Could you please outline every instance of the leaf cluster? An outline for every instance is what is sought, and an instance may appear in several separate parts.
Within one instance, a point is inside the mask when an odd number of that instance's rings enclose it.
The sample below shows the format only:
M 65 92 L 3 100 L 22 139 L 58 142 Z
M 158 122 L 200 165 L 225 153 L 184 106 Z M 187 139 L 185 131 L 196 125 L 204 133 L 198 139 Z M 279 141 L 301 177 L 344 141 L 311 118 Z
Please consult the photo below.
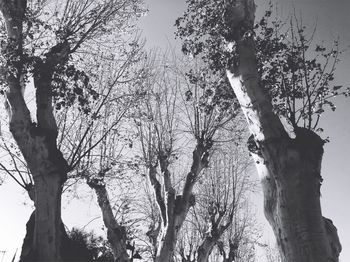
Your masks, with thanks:
M 273 6 L 270 2 L 269 8 L 258 22 L 254 25 L 258 69 L 261 79 L 261 85 L 269 95 L 275 112 L 294 128 L 300 126 L 316 131 L 318 126 L 320 117 L 327 108 L 334 111 L 336 107 L 332 99 L 339 95 L 349 96 L 349 90 L 335 82 L 336 67 L 340 60 L 341 52 L 338 41 L 334 41 L 332 46 L 328 47 L 322 43 L 315 43 L 314 38 L 316 28 L 310 33 L 303 24 L 301 19 L 294 14 L 286 21 L 272 17 Z M 186 55 L 199 58 L 204 61 L 211 74 L 218 74 L 224 76 L 227 68 L 237 65 L 237 38 L 230 38 L 229 34 L 240 33 L 240 28 L 228 28 L 225 15 L 230 7 L 230 1 L 223 1 L 189 0 L 185 14 L 176 21 L 177 31 L 176 35 L 183 41 L 182 50 Z M 239 19 L 239 13 L 234 16 L 230 19 Z M 241 31 L 245 27 L 241 25 Z
M 230 55 L 231 51 L 226 49 L 227 40 L 226 39 L 232 32 L 232 28 L 228 27 L 225 21 L 225 12 L 227 5 L 226 1 L 218 0 L 211 1 L 207 0 L 187 0 L 187 9 L 183 16 L 176 20 L 175 25 L 177 27 L 176 36 L 183 41 L 182 48 L 183 53 L 195 57 L 199 57 L 204 60 L 204 62 L 208 64 L 209 69 L 215 72 L 227 67 L 228 64 L 232 63 L 234 58 Z
M 63 107 L 69 107 L 77 102 L 79 111 L 80 110 L 85 114 L 89 114 L 91 110 L 90 103 L 97 100 L 99 98 L 99 94 L 93 87 L 90 83 L 90 78 L 85 71 L 80 70 L 75 67 L 74 64 L 68 64 L 56 70 L 52 80 L 52 92 L 55 106 L 56 110 L 60 110 Z
M 270 8 L 255 26 L 256 34 L 256 45 L 258 65 L 258 70 L 261 77 L 261 84 L 270 96 L 274 110 L 279 116 L 284 118 L 293 128 L 300 126 L 316 131 L 322 129 L 317 129 L 320 117 L 324 111 L 328 108 L 333 111 L 336 109 L 333 98 L 341 94 L 347 95 L 348 91 L 342 86 L 335 83 L 335 75 L 336 67 L 339 62 L 339 57 L 342 52 L 339 48 L 339 42 L 335 40 L 332 47 L 328 48 L 321 43 L 314 43 L 315 28 L 311 34 L 307 32 L 307 27 L 302 24 L 302 19 L 295 16 L 290 17 L 289 22 L 284 22 L 277 18 L 272 19 L 271 5 Z

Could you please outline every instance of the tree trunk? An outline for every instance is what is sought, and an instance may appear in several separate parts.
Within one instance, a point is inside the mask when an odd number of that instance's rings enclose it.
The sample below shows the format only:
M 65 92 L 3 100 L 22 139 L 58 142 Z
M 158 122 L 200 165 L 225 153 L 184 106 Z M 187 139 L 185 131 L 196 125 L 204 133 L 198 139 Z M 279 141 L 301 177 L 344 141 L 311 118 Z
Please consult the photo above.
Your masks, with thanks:
M 31 242 L 28 246 L 28 241 L 24 241 L 21 257 L 21 261 L 25 262 L 30 261 L 55 261 L 59 262 L 65 260 L 62 254 L 63 250 L 63 240 L 67 237 L 61 219 L 61 202 L 62 186 L 66 179 L 66 166 L 57 164 L 63 160 L 62 155 L 58 150 L 45 150 L 48 148 L 47 144 L 38 143 L 37 146 L 42 150 L 40 152 L 36 151 L 36 147 L 33 148 L 35 156 L 29 159 L 28 163 L 33 175 L 34 185 L 34 192 L 35 218 L 34 227 L 32 230 Z M 39 142 L 43 138 L 36 137 Z
M 162 156 L 158 158 L 163 176 L 164 183 L 163 188 L 156 177 L 156 166 L 149 165 L 149 178 L 155 193 L 157 204 L 160 211 L 162 224 L 158 242 L 156 262 L 172 262 L 174 259 L 174 253 L 176 246 L 179 232 L 185 220 L 190 207 L 195 204 L 195 197 L 192 192 L 196 180 L 203 169 L 208 166 L 209 150 L 211 149 L 212 143 L 211 139 L 197 138 L 197 145 L 193 152 L 193 158 L 190 172 L 187 174 L 185 184 L 183 188 L 182 195 L 176 195 L 176 191 L 171 183 L 171 176 L 168 169 L 169 165 L 169 155 L 162 152 L 158 155 Z
M 198 176 L 207 163 L 209 154 L 208 151 L 211 148 L 206 148 L 199 143 L 193 153 L 193 160 L 191 170 L 187 175 L 185 184 L 182 195 L 176 195 L 175 190 L 170 184 L 166 187 L 166 197 L 165 201 L 161 201 L 166 204 L 159 205 L 161 212 L 166 215 L 162 217 L 162 226 L 160 236 L 159 244 L 157 248 L 158 252 L 156 259 L 156 262 L 172 262 L 174 259 L 174 254 L 177 242 L 179 232 L 185 220 L 190 207 L 195 204 L 195 197 L 192 193 L 193 187 Z M 165 212 L 161 210 L 164 205 L 165 209 Z M 169 177 L 169 175 L 165 175 L 164 177 Z M 163 170 L 167 170 L 164 167 Z
M 34 177 L 35 189 L 35 205 L 36 209 L 35 216 L 35 224 L 33 244 L 34 249 L 37 254 L 38 260 L 45 261 L 62 261 L 61 251 L 62 247 L 61 238 L 62 240 L 61 231 L 61 201 L 62 185 L 61 176 L 56 174 L 48 174 Z
M 198 248 L 197 251 L 197 261 L 200 262 L 204 262 L 208 261 L 210 255 L 215 245 L 217 245 L 219 240 L 223 234 L 228 228 L 232 223 L 232 215 L 228 222 L 227 220 L 226 225 L 220 225 L 225 214 L 224 212 L 211 212 L 210 215 L 210 224 L 211 224 L 210 228 L 211 228 L 210 232 L 205 233 L 205 236 Z
M 175 228 L 171 226 L 169 228 L 169 226 L 163 230 L 166 232 L 163 234 L 158 246 L 158 253 L 155 261 L 158 262 L 170 262 L 174 261 L 174 252 L 176 247 L 177 237 L 177 233 Z
M 177 195 L 175 198 L 175 190 L 173 189 L 168 191 L 166 204 L 167 210 L 167 219 L 165 224 L 163 220 L 161 231 L 159 238 L 160 238 L 158 246 L 158 253 L 156 258 L 156 262 L 170 262 L 174 261 L 174 254 L 180 229 L 181 229 L 183 224 L 185 220 L 190 207 L 194 205 L 195 200 L 193 194 L 189 195 L 189 199 L 184 199 L 183 195 Z
M 58 131 L 52 109 L 51 80 L 53 65 L 49 68 L 45 66 L 34 74 L 34 82 L 36 89 L 37 123 L 33 122 L 23 96 L 23 91 L 26 84 L 24 80 L 27 74 L 23 52 L 23 24 L 26 15 L 27 1 L 6 1 L 0 0 L 0 9 L 4 18 L 9 41 L 2 44 L 3 54 L 8 64 L 4 74 L 8 87 L 6 94 L 10 130 L 30 169 L 34 182 L 35 219 L 32 239 L 26 242 L 31 247 L 23 249 L 29 256 L 23 253 L 20 261 L 36 261 L 59 262 L 63 261 L 62 253 L 62 236 L 61 209 L 61 200 L 62 186 L 67 178 L 68 166 L 61 152 L 57 149 L 56 140 Z M 51 70 L 50 74 L 46 73 Z
M 207 262 L 212 251 L 215 245 L 217 240 L 211 237 L 208 237 L 204 239 L 204 240 L 201 244 L 198 249 L 197 262 Z
M 37 106 L 38 123 L 36 124 L 31 121 L 30 114 L 20 90 L 21 86 L 18 80 L 10 83 L 10 89 L 7 94 L 7 98 L 11 106 L 10 117 L 10 130 L 28 165 L 33 177 L 34 183 L 34 202 L 36 210 L 35 215 L 35 221 L 31 254 L 34 259 L 28 258 L 23 254 L 22 261 L 63 261 L 61 253 L 62 246 L 61 237 L 61 201 L 62 185 L 67 180 L 68 165 L 62 154 L 57 148 L 56 144 L 57 132 L 57 127 L 54 120 L 53 113 L 45 115 L 46 120 L 41 117 L 40 112 L 49 109 L 52 105 L 41 108 L 39 104 Z M 50 88 L 48 83 L 45 88 Z M 37 101 L 39 95 L 37 93 Z M 46 121 L 50 117 L 52 118 Z
M 187 215 L 189 208 L 194 205 L 194 195 L 191 195 L 190 199 L 186 200 L 180 195 L 175 196 L 175 191 L 172 187 L 167 193 L 168 194 L 166 200 L 167 215 L 166 220 L 163 220 L 157 248 L 158 250 L 156 262 L 170 262 L 174 261 L 174 254 L 177 242 L 178 235 Z
M 264 193 L 265 210 L 265 214 L 274 231 L 283 261 L 291 262 L 298 261 L 302 262 L 311 261 L 337 261 L 341 248 L 336 230 L 331 221 L 322 217 L 320 202 L 320 188 L 322 179 L 320 175 L 323 150 L 323 141 L 313 132 L 303 129 L 298 129 L 295 139 L 285 139 L 285 141 L 280 141 L 279 146 L 275 144 L 266 143 L 261 151 L 264 162 L 257 162 L 258 169 L 269 170 L 261 179 Z
M 35 186 L 31 189 L 30 196 L 35 205 L 35 210 L 32 214 L 27 224 L 26 231 L 26 236 L 23 243 L 20 261 L 23 262 L 46 261 L 70 261 L 69 257 L 72 250 L 69 249 L 69 240 L 63 224 L 61 220 L 61 202 L 62 180 L 62 176 L 56 173 L 52 173 L 46 176 L 34 176 Z
M 166 197 L 165 206 L 166 204 L 166 219 L 163 218 L 160 235 L 159 236 L 158 246 L 157 249 L 158 251 L 155 262 L 173 262 L 174 253 L 176 246 L 177 241 L 178 233 L 184 221 L 179 220 L 180 216 L 176 211 L 176 205 L 179 205 L 180 203 L 181 196 L 178 196 L 178 201 L 176 201 L 175 194 L 175 190 L 171 187 Z
M 115 261 L 120 262 L 126 262 L 130 261 L 127 253 L 126 244 L 127 239 L 126 235 L 126 231 L 124 226 L 119 225 L 114 216 L 109 200 L 108 193 L 104 184 L 103 180 L 97 178 L 95 179 L 91 179 L 87 182 L 90 187 L 93 188 L 97 196 L 99 206 L 101 210 L 104 223 L 107 229 L 107 237 L 112 249 L 113 254 Z
M 10 129 L 27 162 L 33 176 L 34 184 L 34 202 L 36 210 L 35 215 L 35 222 L 32 242 L 31 247 L 32 251 L 30 253 L 36 258 L 32 259 L 23 254 L 21 261 L 63 261 L 60 253 L 62 248 L 61 237 L 61 202 L 62 184 L 66 181 L 67 173 L 67 164 L 62 155 L 57 149 L 55 139 L 55 134 L 47 133 L 42 129 L 29 122 L 18 110 L 12 110 L 12 115 L 10 123 Z M 8 98 L 11 104 L 15 104 L 17 98 L 13 98 L 10 94 Z
M 43 260 L 38 260 L 38 255 L 33 248 L 32 245 L 34 237 L 35 221 L 35 210 L 31 215 L 29 220 L 26 225 L 26 234 L 22 247 L 20 262 L 25 261 L 41 261 Z M 65 229 L 64 225 L 60 220 L 60 240 L 61 246 L 60 250 L 64 261 L 69 261 L 69 262 L 73 261 L 72 256 L 72 254 L 74 254 L 75 250 L 72 250 L 70 242 L 70 240 L 67 235 Z M 76 257 L 73 255 L 74 259 Z
M 245 115 L 252 135 L 249 148 L 254 157 L 263 188 L 265 214 L 274 231 L 282 258 L 284 262 L 308 262 L 313 261 L 322 262 L 337 261 L 341 248 L 335 228 L 330 220 L 325 220 L 322 216 L 320 204 L 320 188 L 322 179 L 320 173 L 323 150 L 323 142 L 319 136 L 311 131 L 302 128 L 294 127 L 295 139 L 290 138 L 283 126 L 278 116 L 273 113 L 271 101 L 269 100 L 260 84 L 260 78 L 258 74 L 254 43 L 252 30 L 254 22 L 255 5 L 253 0 L 238 0 L 229 11 L 237 11 L 242 14 L 241 21 L 227 21 L 238 24 L 229 24 L 231 28 L 241 27 L 242 35 L 234 38 L 238 59 L 227 71 L 227 76 Z

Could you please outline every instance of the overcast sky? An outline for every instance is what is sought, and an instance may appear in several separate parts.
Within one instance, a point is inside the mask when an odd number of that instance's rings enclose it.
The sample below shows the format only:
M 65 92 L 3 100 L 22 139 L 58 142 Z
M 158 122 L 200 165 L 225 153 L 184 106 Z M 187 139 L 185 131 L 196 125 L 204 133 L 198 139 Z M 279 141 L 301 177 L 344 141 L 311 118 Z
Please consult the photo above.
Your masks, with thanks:
M 325 114 L 322 120 L 321 124 L 325 131 L 324 137 L 329 136 L 331 142 L 326 144 L 322 172 L 324 180 L 322 191 L 322 203 L 324 216 L 331 218 L 338 229 L 338 231 L 343 248 L 341 255 L 341 261 L 345 262 L 350 261 L 350 225 L 349 221 L 350 213 L 349 203 L 350 197 L 350 144 L 349 140 L 350 132 L 350 100 L 342 99 L 337 105 L 337 112 Z M 302 12 L 305 24 L 313 25 L 317 22 L 317 30 L 316 39 L 329 43 L 339 36 L 342 48 L 350 49 L 350 36 L 349 32 L 350 24 L 349 14 L 350 10 L 350 0 L 297 0 L 293 1 L 279 0 L 279 6 L 280 14 L 286 18 L 294 9 L 298 12 Z M 7 250 L 6 259 L 2 260 L 2 253 L 0 253 L 0 262 L 9 261 L 17 247 L 21 246 L 25 231 L 25 225 L 31 213 L 31 207 L 23 205 L 28 196 L 10 180 L 0 187 L 0 250 Z M 147 39 L 147 46 L 164 48 L 169 45 L 176 46 L 174 39 L 174 20 L 185 11 L 185 0 L 145 0 L 150 10 L 149 14 L 140 21 L 140 25 L 144 31 L 144 35 Z M 63 207 L 63 221 L 70 227 L 79 223 L 83 225 L 93 218 L 99 215 L 98 210 L 86 199 L 84 203 L 87 208 L 79 212 L 74 211 L 82 204 L 74 200 L 68 207 Z M 350 52 L 347 50 L 342 57 L 342 61 L 338 69 L 337 80 L 339 84 L 350 84 Z M 264 10 L 264 0 L 256 1 L 258 7 L 257 11 L 258 17 Z M 265 223 L 262 214 L 262 200 L 257 197 L 257 205 L 259 205 L 261 223 Z M 265 226 L 266 235 L 271 235 L 269 228 Z M 100 221 L 90 226 L 101 226 Z

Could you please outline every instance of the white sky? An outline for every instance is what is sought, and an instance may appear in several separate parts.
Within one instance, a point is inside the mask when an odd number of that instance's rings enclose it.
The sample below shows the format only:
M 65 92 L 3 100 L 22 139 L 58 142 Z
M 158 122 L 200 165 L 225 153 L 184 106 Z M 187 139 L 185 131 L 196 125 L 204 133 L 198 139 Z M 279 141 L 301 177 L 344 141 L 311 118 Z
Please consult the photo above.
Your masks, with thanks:
M 347 202 L 350 198 L 350 192 L 349 188 L 350 182 L 350 143 L 349 139 L 350 129 L 349 113 L 350 109 L 350 100 L 342 99 L 337 105 L 337 112 L 326 114 L 320 123 L 325 130 L 325 135 L 330 137 L 331 142 L 325 145 L 325 150 L 322 173 L 324 180 L 322 190 L 322 203 L 324 216 L 331 218 L 338 229 L 338 231 L 343 248 L 341 255 L 341 261 L 345 262 L 350 261 L 350 225 L 349 221 L 350 209 Z M 350 48 L 350 35 L 348 31 L 350 27 L 350 20 L 348 15 L 350 11 L 350 1 L 344 0 L 298 0 L 294 1 L 280 0 L 279 5 L 283 15 L 287 16 L 295 8 L 298 13 L 301 9 L 306 24 L 313 25 L 317 19 L 318 29 L 316 38 L 329 43 L 340 35 L 340 43 L 345 48 Z M 0 262 L 6 262 L 11 260 L 17 248 L 21 246 L 25 232 L 25 225 L 30 215 L 32 209 L 30 205 L 22 205 L 27 199 L 27 195 L 9 178 L 0 188 L 0 251 L 6 250 L 5 256 L 0 252 Z M 185 0 L 145 0 L 150 10 L 149 15 L 140 20 L 140 25 L 144 30 L 144 35 L 147 39 L 149 47 L 155 46 L 166 47 L 170 42 L 173 47 L 176 45 L 173 39 L 173 25 L 177 16 L 181 15 L 185 8 Z M 86 202 L 72 201 L 69 206 L 62 208 L 63 222 L 69 227 L 76 225 L 82 226 L 100 214 L 96 206 L 96 201 Z M 341 84 L 350 84 L 349 78 L 350 74 L 350 52 L 346 51 L 342 58 L 343 62 L 339 66 L 337 81 Z M 259 211 L 259 219 L 264 226 L 266 239 L 271 239 L 272 234 L 262 214 L 262 199 L 258 197 L 256 201 Z M 265 0 L 257 0 L 258 14 L 264 12 L 263 4 Z M 99 228 L 102 224 L 100 220 L 95 220 L 89 228 Z

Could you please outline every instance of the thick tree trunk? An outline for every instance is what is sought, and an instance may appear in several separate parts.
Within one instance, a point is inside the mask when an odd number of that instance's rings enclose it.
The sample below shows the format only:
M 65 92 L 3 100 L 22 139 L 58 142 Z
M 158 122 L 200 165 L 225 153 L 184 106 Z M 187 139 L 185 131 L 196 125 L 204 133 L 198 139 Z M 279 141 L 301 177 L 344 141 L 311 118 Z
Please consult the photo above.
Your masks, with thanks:
M 60 174 L 50 174 L 34 177 L 35 189 L 35 206 L 36 210 L 35 215 L 35 224 L 33 246 L 38 258 L 43 261 L 63 261 L 61 254 L 62 247 L 61 238 L 62 240 L 61 231 L 61 204 L 62 182 Z
M 63 242 L 67 237 L 61 219 L 61 202 L 62 186 L 66 178 L 66 165 L 60 166 L 56 161 L 63 160 L 59 151 L 46 151 L 46 147 L 42 147 L 42 152 L 36 152 L 35 158 L 36 162 L 32 157 L 28 163 L 33 173 L 34 189 L 33 199 L 35 207 L 35 220 L 34 218 L 32 233 L 26 232 L 31 235 L 30 240 L 24 241 L 21 257 L 21 261 L 25 262 L 30 261 L 65 261 L 63 254 Z M 49 159 L 55 159 L 53 164 Z
M 35 210 L 31 215 L 29 220 L 26 225 L 26 234 L 22 247 L 20 262 L 25 261 L 44 261 L 42 260 L 38 260 L 38 256 L 37 252 L 33 249 L 32 245 L 34 237 L 35 221 Z M 60 241 L 61 245 L 60 249 L 62 257 L 64 261 L 69 261 L 69 262 L 73 261 L 72 256 L 75 258 L 74 254 L 75 250 L 72 250 L 70 242 L 70 240 L 67 235 L 63 224 L 60 220 L 60 237 L 61 237 Z
M 258 170 L 267 168 L 268 174 L 262 177 L 262 182 L 265 199 L 265 214 L 274 231 L 283 261 L 291 262 L 292 261 L 337 261 L 341 248 L 337 235 L 336 230 L 331 221 L 322 217 L 320 202 L 320 188 L 322 180 L 320 173 L 323 150 L 323 142 L 317 135 L 310 131 L 303 129 L 298 129 L 296 139 L 287 139 L 278 145 L 274 144 L 270 145 L 265 144 L 264 148 L 261 151 L 266 166 L 262 168 L 263 162 L 258 161 Z
M 31 255 L 22 254 L 21 261 L 44 262 L 58 262 L 63 261 L 62 253 L 62 236 L 61 209 L 61 198 L 62 186 L 67 177 L 68 167 L 66 162 L 56 145 L 57 132 L 57 126 L 53 115 L 51 91 L 51 77 L 56 64 L 50 62 L 51 58 L 47 56 L 45 60 L 51 64 L 35 69 L 34 82 L 36 89 L 37 123 L 33 123 L 22 93 L 26 84 L 24 80 L 27 74 L 23 52 L 23 24 L 26 15 L 27 1 L 8 1 L 0 0 L 0 9 L 5 20 L 8 42 L 2 45 L 3 54 L 7 61 L 8 65 L 4 74 L 8 85 L 6 93 L 10 130 L 28 165 L 33 176 L 34 184 L 35 221 L 32 238 L 26 243 L 31 247 L 23 249 Z
M 90 187 L 93 188 L 97 196 L 99 206 L 101 210 L 104 223 L 107 229 L 107 237 L 112 249 L 113 254 L 115 261 L 120 262 L 126 262 L 130 261 L 129 257 L 127 253 L 126 244 L 127 239 L 126 238 L 126 231 L 124 226 L 119 225 L 114 216 L 109 200 L 108 193 L 104 184 L 103 180 L 96 178 L 98 179 L 91 179 L 87 182 Z
M 34 259 L 23 256 L 22 261 L 50 261 L 58 262 L 63 261 L 61 253 L 62 246 L 61 239 L 61 201 L 62 185 L 66 181 L 67 177 L 68 166 L 62 154 L 56 147 L 57 127 L 52 113 L 45 113 L 45 120 L 40 114 L 45 110 L 52 108 L 47 106 L 43 107 L 37 106 L 38 124 L 32 123 L 28 108 L 27 108 L 20 90 L 21 86 L 19 82 L 10 82 L 10 90 L 7 94 L 7 98 L 11 106 L 10 117 L 10 130 L 25 159 L 32 174 L 34 182 L 34 203 L 36 208 L 33 241 L 31 245 L 32 250 L 30 253 L 35 257 Z M 49 84 L 45 86 L 48 88 Z M 50 116 L 52 118 L 47 120 Z
M 250 142 L 250 150 L 254 156 L 264 191 L 265 214 L 274 231 L 282 258 L 284 262 L 322 262 L 337 261 L 341 248 L 336 230 L 331 221 L 323 218 L 320 205 L 320 187 L 322 179 L 320 173 L 323 150 L 323 141 L 313 132 L 302 128 L 294 127 L 295 139 L 289 137 L 277 115 L 273 113 L 271 101 L 269 100 L 260 84 L 260 79 L 258 73 L 252 29 L 254 21 L 255 4 L 253 0 L 237 0 L 228 12 L 242 14 L 241 21 L 233 20 L 227 22 L 231 28 L 240 27 L 242 34 L 234 38 L 238 59 L 227 71 L 227 76 L 245 115 L 253 138 Z
M 174 257 L 179 231 L 182 227 L 183 221 L 179 221 L 179 217 L 175 216 L 173 220 L 167 226 L 163 228 L 160 238 L 158 246 L 158 253 L 155 261 L 158 262 L 170 262 L 174 261 Z
M 175 250 L 180 229 L 181 229 L 187 215 L 189 208 L 194 205 L 194 197 L 192 194 L 189 200 L 185 200 L 183 196 L 179 195 L 175 196 L 175 191 L 172 187 L 172 189 L 168 191 L 166 201 L 166 209 L 167 215 L 165 221 L 163 218 L 161 230 L 159 237 L 157 250 L 158 250 L 157 256 L 155 262 L 170 262 L 174 261 L 174 254 Z
M 35 222 L 31 247 L 31 256 L 27 257 L 24 253 L 20 261 L 63 261 L 61 253 L 62 245 L 61 240 L 62 236 L 61 223 L 61 201 L 62 185 L 66 180 L 67 164 L 63 158 L 62 154 L 57 150 L 55 143 L 55 139 L 53 139 L 39 128 L 26 123 L 22 116 L 18 115 L 16 111 L 12 111 L 13 113 L 10 125 L 11 131 L 28 164 L 33 176 L 34 184 L 34 192 L 33 200 L 36 208 L 35 217 Z
M 30 118 L 26 118 L 18 112 L 13 110 L 12 117 L 10 121 L 10 129 L 31 171 L 34 182 L 35 221 L 33 239 L 31 246 L 32 250 L 31 254 L 34 255 L 35 259 L 27 259 L 24 255 L 21 261 L 50 261 L 56 262 L 64 261 L 62 254 L 62 234 L 65 234 L 61 219 L 61 201 L 62 187 L 67 178 L 68 165 L 62 154 L 56 147 L 57 128 L 52 113 L 46 113 L 45 116 L 48 120 L 51 115 L 50 121 L 40 117 L 40 113 L 49 107 L 42 108 L 38 103 L 37 113 L 38 117 L 38 124 L 31 123 Z M 17 101 L 13 101 L 11 94 L 9 94 L 8 98 L 11 104 L 18 106 Z M 28 112 L 24 106 L 23 112 Z
M 158 262 L 170 262 L 174 261 L 174 253 L 176 246 L 177 239 L 177 235 L 178 235 L 174 227 L 171 226 L 164 229 L 164 233 L 160 241 L 159 242 L 158 249 L 158 253 L 155 261 Z
M 211 237 L 208 237 L 204 239 L 204 240 L 200 245 L 198 249 L 197 256 L 197 262 L 207 262 L 212 251 L 216 243 L 217 239 L 215 239 Z

